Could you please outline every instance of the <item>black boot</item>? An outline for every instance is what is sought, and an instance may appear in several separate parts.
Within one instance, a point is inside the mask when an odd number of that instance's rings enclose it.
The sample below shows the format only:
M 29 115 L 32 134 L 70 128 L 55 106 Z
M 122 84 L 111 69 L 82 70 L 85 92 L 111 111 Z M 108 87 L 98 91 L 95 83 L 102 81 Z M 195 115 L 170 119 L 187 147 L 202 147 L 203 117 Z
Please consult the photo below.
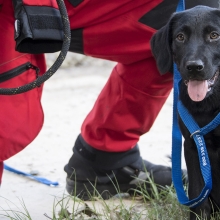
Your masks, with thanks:
M 147 184 L 150 177 L 154 183 L 160 187 L 168 186 L 172 184 L 171 172 L 171 168 L 164 166 L 156 165 L 144 160 L 140 156 L 138 146 L 126 152 L 118 153 L 110 153 L 97 150 L 88 145 L 84 140 L 80 134 L 75 143 L 73 150 L 74 154 L 70 159 L 68 164 L 63 168 L 67 174 L 66 185 L 66 189 L 69 194 L 75 195 L 84 200 L 88 200 L 95 195 L 101 195 L 103 199 L 107 199 L 120 192 L 131 192 L 138 188 L 141 184 L 145 183 L 149 188 L 150 192 L 150 184 Z

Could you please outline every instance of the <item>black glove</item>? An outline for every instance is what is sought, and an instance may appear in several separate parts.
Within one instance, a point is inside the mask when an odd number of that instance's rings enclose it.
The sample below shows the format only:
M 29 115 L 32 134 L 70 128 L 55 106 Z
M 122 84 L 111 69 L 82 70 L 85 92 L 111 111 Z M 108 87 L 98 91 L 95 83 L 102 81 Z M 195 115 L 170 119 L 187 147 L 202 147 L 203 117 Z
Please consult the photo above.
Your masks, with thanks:
M 20 52 L 34 54 L 55 52 L 60 51 L 62 46 L 63 40 L 63 33 L 61 16 L 56 4 L 56 1 L 50 1 L 52 5 L 37 5 L 38 1 L 30 0 L 26 0 L 25 3 L 21 0 L 12 0 L 14 8 L 15 20 L 15 30 L 16 50 Z M 28 5 L 24 4 L 29 1 Z M 42 0 L 42 4 L 45 2 Z M 53 6 L 56 5 L 56 7 Z

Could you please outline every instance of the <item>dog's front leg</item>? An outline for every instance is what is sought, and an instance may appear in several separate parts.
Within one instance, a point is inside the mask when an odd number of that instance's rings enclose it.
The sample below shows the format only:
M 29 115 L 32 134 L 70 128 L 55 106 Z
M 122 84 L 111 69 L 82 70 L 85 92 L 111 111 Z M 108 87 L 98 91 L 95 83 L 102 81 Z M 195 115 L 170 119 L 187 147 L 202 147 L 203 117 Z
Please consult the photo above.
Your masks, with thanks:
M 179 119 L 179 125 L 183 136 L 185 140 L 184 141 L 184 154 L 187 168 L 188 176 L 188 191 L 189 199 L 191 200 L 198 197 L 200 194 L 204 186 L 204 181 L 201 172 L 200 167 L 199 158 L 196 145 L 193 138 L 190 137 L 190 134 L 188 130 L 180 118 Z M 211 204 L 207 198 L 203 203 L 195 208 L 192 208 L 191 211 L 190 216 L 190 220 L 196 220 L 198 216 L 203 219 L 210 219 L 211 208 Z
M 188 189 L 189 199 L 191 200 L 198 197 L 200 194 L 204 186 L 204 182 L 200 169 L 199 159 L 197 150 L 193 139 L 188 136 L 189 137 L 185 139 L 184 146 L 184 151 L 186 163 L 188 174 L 188 178 L 189 182 Z M 211 204 L 209 201 L 209 199 L 205 199 L 202 204 L 194 208 L 191 208 L 190 219 L 191 220 L 196 220 L 198 215 L 201 219 L 210 219 L 211 209 Z

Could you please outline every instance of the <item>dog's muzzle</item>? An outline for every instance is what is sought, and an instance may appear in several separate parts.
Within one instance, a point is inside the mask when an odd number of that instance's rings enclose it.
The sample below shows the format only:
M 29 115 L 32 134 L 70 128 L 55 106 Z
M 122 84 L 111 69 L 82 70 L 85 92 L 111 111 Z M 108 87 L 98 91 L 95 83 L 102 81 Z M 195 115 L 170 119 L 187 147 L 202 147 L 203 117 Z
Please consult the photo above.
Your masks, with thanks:
M 212 89 L 214 86 L 216 81 L 217 81 L 219 74 L 219 70 L 218 70 L 211 79 L 207 80 L 185 80 L 184 82 L 187 87 L 188 94 L 192 101 L 198 102 L 203 100 Z

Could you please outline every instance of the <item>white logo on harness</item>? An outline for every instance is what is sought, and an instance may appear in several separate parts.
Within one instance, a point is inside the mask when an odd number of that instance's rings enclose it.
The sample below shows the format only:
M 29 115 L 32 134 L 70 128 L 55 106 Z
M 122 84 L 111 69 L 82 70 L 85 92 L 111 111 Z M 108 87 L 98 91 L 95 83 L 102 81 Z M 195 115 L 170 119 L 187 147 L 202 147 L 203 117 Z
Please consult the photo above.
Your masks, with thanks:
M 203 141 L 201 137 L 199 136 L 201 135 L 196 135 L 196 137 L 200 147 L 200 152 L 202 161 L 202 165 L 205 166 L 207 165 L 206 156 L 206 154 Z

